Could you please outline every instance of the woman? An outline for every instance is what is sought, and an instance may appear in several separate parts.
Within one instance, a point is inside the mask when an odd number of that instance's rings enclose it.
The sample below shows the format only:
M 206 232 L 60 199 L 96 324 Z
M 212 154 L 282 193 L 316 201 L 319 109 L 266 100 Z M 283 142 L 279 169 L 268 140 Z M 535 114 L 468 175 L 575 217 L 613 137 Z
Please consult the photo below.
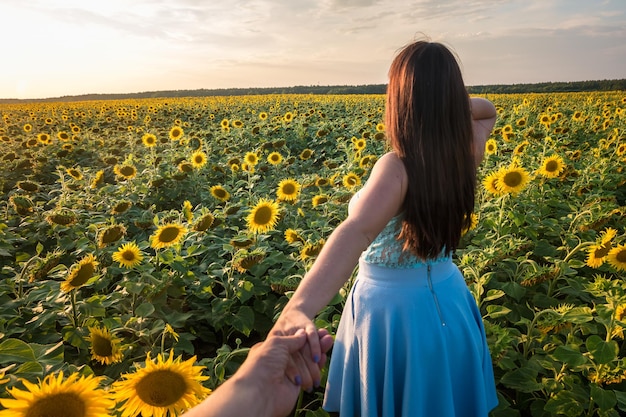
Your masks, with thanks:
M 382 156 L 375 165 L 366 184 L 350 201 L 348 217 L 334 230 L 316 261 L 284 309 L 273 330 L 279 334 L 291 334 L 303 327 L 309 336 L 308 347 L 314 360 L 321 354 L 313 318 L 345 283 L 358 263 L 359 271 L 344 308 L 331 358 L 324 408 L 341 416 L 439 416 L 484 416 L 498 404 L 492 366 L 480 313 L 459 270 L 452 262 L 451 257 L 458 245 L 463 230 L 469 227 L 475 200 L 476 170 L 496 118 L 495 108 L 488 100 L 468 97 L 456 58 L 444 45 L 419 40 L 401 50 L 390 66 L 385 119 L 388 138 L 392 151 Z

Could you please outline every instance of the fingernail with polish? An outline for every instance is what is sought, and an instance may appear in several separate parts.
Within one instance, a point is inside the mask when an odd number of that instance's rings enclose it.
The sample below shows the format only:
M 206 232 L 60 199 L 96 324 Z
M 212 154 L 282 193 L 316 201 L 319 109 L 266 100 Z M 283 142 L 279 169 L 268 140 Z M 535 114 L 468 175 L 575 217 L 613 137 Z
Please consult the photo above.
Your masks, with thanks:
M 320 359 L 318 355 L 315 355 L 313 358 L 313 359 L 315 363 L 319 363 Z
M 317 379 L 314 383 L 314 387 L 316 388 L 320 387 L 320 381 L 318 380 Z
M 296 385 L 300 386 L 302 383 L 301 377 L 298 375 L 296 375 L 294 379 Z

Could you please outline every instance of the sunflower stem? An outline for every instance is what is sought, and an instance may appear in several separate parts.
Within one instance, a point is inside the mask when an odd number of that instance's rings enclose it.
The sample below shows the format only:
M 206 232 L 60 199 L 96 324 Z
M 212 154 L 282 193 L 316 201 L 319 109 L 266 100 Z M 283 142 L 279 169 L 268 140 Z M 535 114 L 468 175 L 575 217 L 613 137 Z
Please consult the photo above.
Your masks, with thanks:
M 297 403 L 296 406 L 294 410 L 294 417 L 298 416 L 301 409 L 303 400 L 304 392 L 303 390 L 300 390 L 300 394 L 299 392 Z
M 40 260 L 42 259 L 38 256 L 33 256 L 35 257 L 30 258 L 28 262 L 25 264 L 20 273 L 20 276 L 18 280 L 18 290 L 16 294 L 18 299 L 19 299 L 23 298 L 24 294 L 23 293 L 23 280 L 24 282 L 26 272 L 31 263 L 36 260 Z
M 76 290 L 75 288 L 71 290 L 70 299 L 72 310 L 72 318 L 74 329 L 78 329 L 78 314 L 76 304 Z

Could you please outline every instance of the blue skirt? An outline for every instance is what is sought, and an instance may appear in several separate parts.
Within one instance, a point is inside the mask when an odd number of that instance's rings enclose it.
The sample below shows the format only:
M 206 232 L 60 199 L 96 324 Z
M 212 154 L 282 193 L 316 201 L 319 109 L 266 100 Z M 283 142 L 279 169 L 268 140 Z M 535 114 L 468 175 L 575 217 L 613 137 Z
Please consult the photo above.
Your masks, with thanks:
M 387 417 L 476 417 L 485 416 L 498 404 L 491 359 L 480 313 L 460 271 L 451 260 L 429 264 L 430 268 L 424 264 L 415 268 L 399 269 L 370 264 L 360 260 L 359 272 L 345 305 L 331 356 L 323 408 L 330 412 L 339 412 L 340 417 L 366 416 Z

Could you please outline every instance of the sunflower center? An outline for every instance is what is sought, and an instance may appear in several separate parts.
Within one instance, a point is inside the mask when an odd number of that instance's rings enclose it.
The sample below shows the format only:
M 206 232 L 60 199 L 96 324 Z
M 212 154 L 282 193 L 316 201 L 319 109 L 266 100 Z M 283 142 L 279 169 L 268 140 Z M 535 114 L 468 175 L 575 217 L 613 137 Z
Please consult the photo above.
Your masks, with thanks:
M 282 186 L 282 192 L 287 195 L 291 195 L 296 193 L 296 188 L 294 184 L 288 183 Z
M 615 259 L 620 263 L 626 263 L 626 250 L 621 250 L 616 254 Z
M 219 188 L 214 190 L 214 195 L 218 198 L 224 198 L 226 197 L 226 193 L 225 190 Z
M 127 261 L 133 261 L 136 259 L 135 252 L 132 250 L 126 250 L 121 253 L 122 258 Z
M 135 175 L 135 168 L 130 166 L 125 166 L 121 168 L 120 169 L 120 173 L 124 176 L 130 176 Z
M 548 161 L 545 166 L 546 171 L 549 172 L 557 172 L 559 168 L 559 165 L 557 161 Z
M 605 244 L 597 248 L 594 252 L 594 257 L 597 259 L 604 258 L 608 254 L 612 247 L 610 244 Z M 626 262 L 626 255 L 624 255 L 625 259 Z
M 94 353 L 99 356 L 103 357 L 107 357 L 112 355 L 113 351 L 113 346 L 110 340 L 104 337 L 98 335 L 94 335 L 92 341 L 92 348 Z
M 174 226 L 170 226 L 168 227 L 164 227 L 159 236 L 159 240 L 164 243 L 167 243 L 175 241 L 178 237 L 180 233 L 180 231 L 178 227 Z
M 273 212 L 271 207 L 264 206 L 257 209 L 254 215 L 254 223 L 258 225 L 265 225 L 269 223 L 270 223 L 272 216 Z
M 26 417 L 83 417 L 87 415 L 84 401 L 80 397 L 73 393 L 58 393 L 60 394 L 49 395 L 36 401 L 36 402 L 29 407 L 24 415 Z
M 503 176 L 502 180 L 507 186 L 511 187 L 515 187 L 519 186 L 522 182 L 522 175 L 518 172 L 508 172 Z
M 185 379 L 177 373 L 167 370 L 158 370 L 150 373 L 144 377 L 137 383 L 136 388 L 137 393 L 143 402 L 152 406 L 159 407 L 167 407 L 176 403 L 185 393 L 187 389 Z
M 95 270 L 94 264 L 90 262 L 80 266 L 80 267 L 74 278 L 70 281 L 72 286 L 77 287 L 84 285 L 93 275 Z

